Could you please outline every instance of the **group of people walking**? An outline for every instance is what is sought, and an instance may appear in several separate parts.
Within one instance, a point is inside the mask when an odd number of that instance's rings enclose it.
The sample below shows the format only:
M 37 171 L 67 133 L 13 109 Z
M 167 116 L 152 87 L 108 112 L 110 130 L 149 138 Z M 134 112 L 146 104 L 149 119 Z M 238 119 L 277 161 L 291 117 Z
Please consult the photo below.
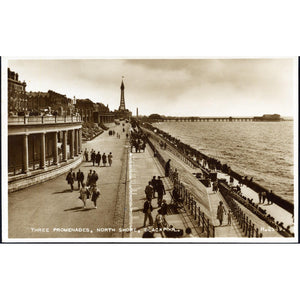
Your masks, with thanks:
M 75 175 L 75 173 L 71 168 L 66 177 L 66 182 L 70 185 L 72 193 L 74 189 L 74 184 L 76 180 L 78 183 L 78 189 L 80 194 L 79 199 L 81 199 L 83 203 L 83 208 L 86 208 L 87 199 L 91 199 L 94 205 L 94 208 L 97 208 L 97 199 L 98 199 L 100 195 L 100 191 L 97 186 L 97 182 L 99 178 L 99 177 L 95 170 L 90 170 L 87 176 L 86 182 L 84 182 L 85 177 L 83 172 L 79 169 Z
M 113 156 L 111 151 L 107 156 L 104 152 L 101 156 L 101 154 L 100 151 L 97 152 L 93 149 L 89 152 L 86 148 L 84 152 L 85 161 L 91 161 L 93 164 L 93 166 L 97 165 L 99 167 L 101 164 L 101 159 L 102 161 L 102 166 L 106 167 L 107 163 L 111 168 Z
M 274 195 L 272 190 L 268 191 L 270 192 L 264 191 L 263 191 L 258 194 L 259 198 L 259 202 L 260 204 L 264 204 L 267 199 L 267 204 L 269 205 L 273 204 L 273 199 Z
M 153 178 L 149 181 L 147 186 L 145 188 L 146 202 L 145 200 L 143 209 L 144 217 L 144 225 L 142 226 L 146 227 L 147 220 L 149 219 L 149 225 L 153 227 L 153 223 L 152 210 L 153 212 L 152 199 L 155 198 L 157 193 L 157 206 L 160 207 L 159 212 L 158 210 L 160 216 L 155 218 L 164 218 L 164 217 L 167 213 L 167 205 L 166 200 L 163 199 L 163 195 L 167 194 L 166 193 L 165 188 L 160 176 L 156 177 L 157 176 L 153 176 Z M 162 222 L 157 222 L 160 223 Z
M 224 218 L 224 215 L 228 214 L 227 215 L 227 221 L 228 221 L 227 225 L 231 225 L 232 214 L 230 209 L 229 211 L 228 209 L 228 212 L 226 212 L 226 209 L 225 209 L 222 201 L 220 201 L 217 209 L 217 219 L 219 220 L 220 226 L 222 226 Z
M 141 152 L 141 149 L 144 153 L 146 146 L 146 137 L 142 131 L 133 130 L 132 132 L 131 130 L 130 138 L 131 152 L 133 152 L 133 148 L 135 148 L 135 152 Z

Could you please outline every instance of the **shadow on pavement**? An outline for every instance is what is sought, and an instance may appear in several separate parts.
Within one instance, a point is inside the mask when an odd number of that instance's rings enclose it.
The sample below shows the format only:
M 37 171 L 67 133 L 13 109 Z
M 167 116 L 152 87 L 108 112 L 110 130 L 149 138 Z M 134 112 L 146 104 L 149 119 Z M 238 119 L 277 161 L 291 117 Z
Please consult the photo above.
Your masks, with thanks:
M 80 207 L 83 209 L 73 210 L 73 212 L 82 212 L 92 210 L 94 210 L 94 208 L 84 208 Z
M 77 206 L 79 207 L 75 207 L 68 209 L 63 210 L 65 211 L 69 211 L 78 210 L 82 208 L 82 206 Z
M 52 194 L 57 194 L 70 192 L 71 193 L 72 192 L 71 189 L 67 189 L 59 192 L 55 192 Z

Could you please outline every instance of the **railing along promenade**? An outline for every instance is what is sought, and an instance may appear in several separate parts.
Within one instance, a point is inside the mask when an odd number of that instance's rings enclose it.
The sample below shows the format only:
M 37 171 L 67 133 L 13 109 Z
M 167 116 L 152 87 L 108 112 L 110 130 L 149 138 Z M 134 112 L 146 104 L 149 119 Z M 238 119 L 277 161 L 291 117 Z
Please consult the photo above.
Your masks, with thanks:
M 190 146 L 173 137 L 167 133 L 155 127 L 148 123 L 144 123 L 143 126 L 147 129 L 151 131 L 162 139 L 169 142 L 169 145 L 177 150 L 191 163 L 202 170 L 206 175 L 209 175 L 210 169 L 214 169 L 221 170 L 223 173 L 228 174 L 237 180 L 237 181 L 242 182 L 250 188 L 257 193 L 266 192 L 268 195 L 269 191 L 257 183 L 249 180 L 245 181 L 243 176 L 232 170 L 227 164 L 223 164 L 218 160 L 210 157 L 199 151 L 194 149 Z M 290 213 L 294 215 L 294 204 L 273 193 L 272 198 L 272 202 L 276 204 Z M 204 168 L 200 163 L 201 160 L 205 161 L 209 168 Z
M 289 227 L 287 228 L 284 227 L 270 215 L 266 215 L 266 211 L 261 209 L 258 205 L 254 205 L 232 190 L 226 183 L 220 182 L 218 185 L 220 191 L 225 200 L 231 209 L 246 235 L 252 235 L 248 237 L 253 237 L 253 230 L 257 238 L 263 236 L 260 233 L 258 237 L 258 228 L 254 229 L 254 225 L 251 220 L 247 218 L 240 208 L 236 201 L 241 204 L 269 225 L 276 231 L 281 235 L 285 237 L 292 237 L 295 235 L 289 231 Z M 247 232 L 247 230 L 251 230 L 251 233 Z
M 268 194 L 269 191 L 255 182 L 247 180 L 249 181 L 245 182 L 243 176 L 235 172 L 226 164 L 222 164 L 217 160 L 206 155 L 198 151 L 176 139 L 167 133 L 155 127 L 148 123 L 145 123 L 142 125 L 155 135 L 157 139 L 162 139 L 168 142 L 169 146 L 168 150 L 172 149 L 172 148 L 179 152 L 184 158 L 183 161 L 187 161 L 191 164 L 201 169 L 205 176 L 209 178 L 211 169 L 221 170 L 223 173 L 228 174 L 240 182 L 242 182 L 254 191 L 258 193 L 262 192 L 266 192 Z M 266 214 L 266 211 L 259 208 L 256 208 L 247 201 L 241 196 L 237 195 L 237 196 L 241 204 L 245 203 L 247 205 L 243 205 L 260 218 L 266 222 L 283 236 L 287 237 L 294 236 L 289 230 L 289 225 L 286 229 L 281 222 L 275 221 L 273 217 Z M 286 200 L 275 194 L 273 194 L 272 201 L 284 209 L 292 214 L 294 213 L 294 204 Z M 209 169 L 205 168 L 200 164 L 199 160 L 204 160 L 210 169 Z M 240 219 L 240 215 L 236 217 Z
M 206 216 L 204 212 L 202 212 L 200 206 L 196 200 L 199 197 L 195 195 L 179 180 L 178 180 L 177 176 L 174 176 L 174 170 L 170 167 L 169 177 L 173 184 L 175 189 L 179 192 L 179 196 L 186 208 L 189 210 L 192 217 L 197 224 L 200 229 L 201 233 L 206 237 L 215 237 L 215 228 L 213 224 L 211 224 L 210 219 Z M 166 162 L 162 156 L 150 140 L 146 134 L 146 140 L 152 150 L 163 168 L 165 168 Z M 140 128 L 141 132 L 143 130 Z
M 81 116 L 19 116 L 15 117 L 9 116 L 8 119 L 8 125 L 16 125 L 33 124 L 31 125 L 38 124 L 47 124 L 64 123 L 68 123 L 81 122 Z

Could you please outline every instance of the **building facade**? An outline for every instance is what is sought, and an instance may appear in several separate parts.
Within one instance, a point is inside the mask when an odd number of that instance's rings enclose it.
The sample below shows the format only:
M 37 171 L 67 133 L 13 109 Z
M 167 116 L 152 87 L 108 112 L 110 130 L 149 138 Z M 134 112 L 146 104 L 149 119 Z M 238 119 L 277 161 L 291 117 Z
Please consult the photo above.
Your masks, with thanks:
M 9 115 L 18 115 L 25 114 L 27 111 L 27 103 L 26 86 L 26 81 L 20 82 L 18 73 L 11 71 L 8 67 L 8 111 Z
M 8 171 L 9 177 L 14 177 L 23 174 L 27 175 L 38 170 L 44 171 L 53 167 L 58 167 L 63 164 L 70 162 L 79 157 L 82 150 L 82 143 L 81 130 L 82 124 L 80 116 L 74 117 L 70 116 L 66 117 L 25 117 L 8 117 Z
M 90 122 L 99 124 L 104 123 L 109 123 L 114 122 L 115 117 L 114 113 L 110 112 L 108 107 L 101 103 L 95 103 L 93 102 L 89 99 L 78 99 L 76 100 L 76 104 L 75 106 L 78 112 L 82 117 L 82 121 L 85 122 Z
M 39 115 L 46 111 L 51 114 L 55 114 L 59 116 L 70 115 L 76 113 L 75 107 L 73 104 L 73 100 L 68 98 L 64 95 L 58 93 L 51 90 L 47 92 L 28 92 L 27 94 L 28 110 L 30 115 Z

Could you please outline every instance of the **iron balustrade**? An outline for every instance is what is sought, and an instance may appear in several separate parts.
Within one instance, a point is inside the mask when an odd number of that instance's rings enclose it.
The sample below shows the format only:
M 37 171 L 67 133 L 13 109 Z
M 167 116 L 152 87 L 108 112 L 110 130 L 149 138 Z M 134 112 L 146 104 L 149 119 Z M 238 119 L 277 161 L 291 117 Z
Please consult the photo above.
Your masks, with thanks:
M 223 173 L 228 174 L 240 182 L 245 177 L 235 172 L 226 164 L 221 164 L 221 162 L 214 158 L 208 156 L 201 152 L 194 149 L 190 146 L 173 137 L 165 132 L 155 127 L 148 123 L 143 123 L 143 126 L 151 132 L 160 137 L 160 138 L 165 140 L 177 150 L 181 153 L 192 163 L 197 167 L 201 168 L 202 172 L 209 176 L 210 170 L 200 165 L 199 160 L 204 160 L 210 169 L 214 169 L 216 168 L 222 171 Z M 272 196 L 272 202 L 276 203 L 276 204 L 292 214 L 294 214 L 294 204 L 273 193 Z M 268 195 L 269 190 L 261 186 L 257 183 L 248 179 L 245 183 L 248 186 L 257 193 L 265 191 Z M 196 162 L 192 158 L 196 157 Z M 289 232 L 286 233 L 289 234 Z
M 219 184 L 219 189 L 226 202 L 230 208 L 242 231 L 245 236 L 250 238 L 254 237 L 259 238 L 263 237 L 263 234 L 259 232 L 259 230 L 252 221 L 248 217 L 239 206 L 232 197 L 230 197 L 229 193 L 226 192 L 226 188 L 223 184 Z
M 82 121 L 81 116 L 30 116 L 19 116 L 15 117 L 9 116 L 8 119 L 8 125 L 14 125 L 35 124 L 45 124 L 66 123 L 75 123 L 80 122 Z
M 198 226 L 202 231 L 203 235 L 204 233 L 206 237 L 215 237 L 215 230 L 214 225 L 211 224 L 209 218 L 205 214 L 205 213 L 201 211 L 200 205 L 198 203 L 195 199 L 196 197 L 187 189 L 185 185 L 178 180 L 178 174 L 174 172 L 174 170 L 170 167 L 169 176 L 170 179 L 174 185 L 174 187 L 178 190 L 180 198 L 182 199 L 185 207 L 190 211 L 191 215 L 196 222 Z M 147 136 L 146 140 L 153 152 L 156 153 L 156 157 L 164 169 L 166 162 L 162 156 Z
M 218 186 L 224 198 L 230 199 L 235 202 L 236 201 L 247 208 L 250 211 L 265 222 L 281 235 L 285 237 L 293 237 L 294 235 L 293 233 L 288 230 L 288 229 L 276 222 L 274 218 L 265 214 L 267 213 L 260 210 L 260 207 L 256 208 L 253 204 L 250 203 L 241 196 L 232 191 L 228 186 L 221 182 Z

